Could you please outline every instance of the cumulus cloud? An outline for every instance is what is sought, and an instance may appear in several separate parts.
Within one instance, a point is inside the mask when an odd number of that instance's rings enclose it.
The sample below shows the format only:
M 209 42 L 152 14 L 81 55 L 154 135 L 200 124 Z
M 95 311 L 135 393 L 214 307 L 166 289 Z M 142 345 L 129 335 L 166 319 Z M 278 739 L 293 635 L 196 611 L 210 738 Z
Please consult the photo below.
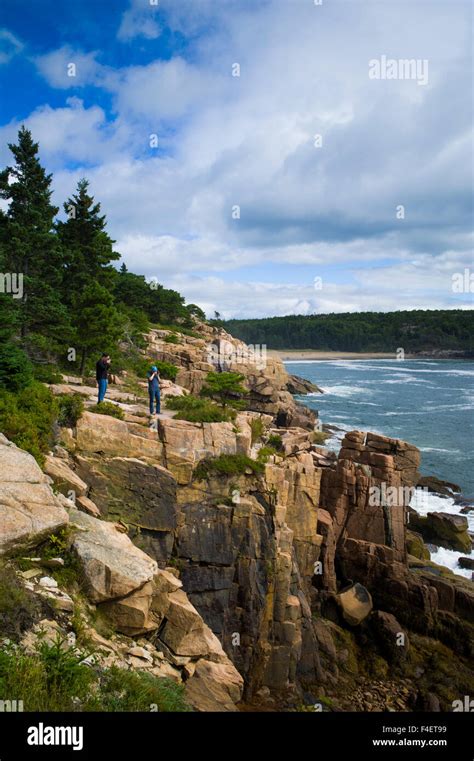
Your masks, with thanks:
M 317 6 L 309 2 L 227 0 L 217 3 L 206 0 L 160 0 L 158 12 L 145 1 L 133 0 L 116 31 L 121 42 L 139 37 L 153 41 L 165 27 L 186 37 L 188 48 L 165 60 L 157 57 L 142 65 L 104 66 L 94 51 L 76 51 L 66 46 L 36 59 L 40 72 L 55 88 L 90 85 L 111 97 L 111 113 L 73 98 L 61 109 L 39 108 L 28 119 L 48 159 L 59 169 L 55 180 L 58 193 L 69 194 L 82 171 L 81 162 L 108 216 L 111 230 L 129 266 L 180 287 L 190 300 L 231 315 L 457 305 L 447 285 L 453 266 L 466 266 L 472 202 L 472 110 L 469 99 L 469 3 L 427 5 L 423 0 L 409 3 L 392 2 L 351 4 L 341 0 Z M 408 80 L 370 80 L 368 62 L 381 56 L 428 59 L 430 76 L 425 87 Z M 297 276 L 302 267 L 324 279 L 325 287 L 315 295 L 311 275 Z M 67 63 L 76 63 L 76 80 L 67 76 Z M 150 133 L 158 134 L 159 149 L 150 148 Z M 240 77 L 231 76 L 234 63 L 240 65 Z

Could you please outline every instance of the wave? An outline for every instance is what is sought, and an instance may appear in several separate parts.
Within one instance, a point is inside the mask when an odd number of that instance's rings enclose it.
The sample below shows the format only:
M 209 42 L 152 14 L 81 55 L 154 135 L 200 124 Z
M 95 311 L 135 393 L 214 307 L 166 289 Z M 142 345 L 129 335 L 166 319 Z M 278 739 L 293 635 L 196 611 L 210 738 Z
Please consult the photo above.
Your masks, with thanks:
M 419 447 L 420 451 L 425 452 L 437 452 L 455 454 L 461 454 L 461 451 L 458 449 L 448 449 L 432 447 Z
M 359 386 L 352 386 L 340 384 L 337 384 L 332 386 L 327 386 L 323 388 L 324 393 L 342 397 L 349 397 L 353 396 L 357 394 L 372 394 L 372 390 Z
M 435 563 L 451 569 L 456 574 L 471 579 L 473 571 L 469 569 L 464 569 L 458 566 L 459 557 L 467 557 L 474 558 L 474 551 L 470 555 L 440 547 L 436 551 L 431 553 L 431 560 Z

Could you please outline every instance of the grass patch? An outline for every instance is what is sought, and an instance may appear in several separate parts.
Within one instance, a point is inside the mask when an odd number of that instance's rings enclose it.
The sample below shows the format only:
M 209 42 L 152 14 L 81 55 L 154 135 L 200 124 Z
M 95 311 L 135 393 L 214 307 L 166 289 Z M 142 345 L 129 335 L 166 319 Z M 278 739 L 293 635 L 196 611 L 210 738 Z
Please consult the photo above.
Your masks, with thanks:
M 227 422 L 232 420 L 235 416 L 235 412 L 231 409 L 224 410 L 217 404 L 209 400 L 191 395 L 182 396 L 167 397 L 166 402 L 166 408 L 179 411 L 175 419 L 201 423 L 208 422 Z
M 250 421 L 251 435 L 251 444 L 254 445 L 262 436 L 264 432 L 264 426 L 263 422 L 261 418 L 254 418 Z
M 25 588 L 11 565 L 3 563 L 0 566 L 0 636 L 18 640 L 23 631 L 31 627 L 40 614 L 41 604 L 37 597 Z
M 35 380 L 43 383 L 54 384 L 59 384 L 63 382 L 62 373 L 58 371 L 57 366 L 50 364 L 35 364 L 33 367 L 33 372 Z
M 150 711 L 152 705 L 162 712 L 183 712 L 191 710 L 184 698 L 184 686 L 165 678 L 161 679 L 144 672 L 132 672 L 115 666 L 100 673 L 81 662 L 87 654 L 75 648 L 65 646 L 65 642 L 59 638 L 52 644 L 40 642 L 34 655 L 25 654 L 12 647 L 4 648 L 0 653 L 0 695 L 13 695 L 24 702 L 24 711 L 30 712 L 127 711 L 139 712 Z
M 180 342 L 178 337 L 175 333 L 171 333 L 164 338 L 164 342 L 168 344 L 179 344 Z
M 91 411 L 98 414 L 107 415 L 115 418 L 121 420 L 123 420 L 125 416 L 123 411 L 116 404 L 106 401 L 102 401 L 95 406 Z
M 63 395 L 58 398 L 59 413 L 58 414 L 58 424 L 63 427 L 75 427 L 83 412 L 84 408 L 84 400 L 80 394 L 74 394 L 70 395 Z
M 261 462 L 253 460 L 242 454 L 228 455 L 224 454 L 217 457 L 204 460 L 198 465 L 194 471 L 194 477 L 198 480 L 204 480 L 213 475 L 221 476 L 238 475 L 245 475 L 249 469 L 253 475 L 257 475 L 263 472 L 265 465 Z

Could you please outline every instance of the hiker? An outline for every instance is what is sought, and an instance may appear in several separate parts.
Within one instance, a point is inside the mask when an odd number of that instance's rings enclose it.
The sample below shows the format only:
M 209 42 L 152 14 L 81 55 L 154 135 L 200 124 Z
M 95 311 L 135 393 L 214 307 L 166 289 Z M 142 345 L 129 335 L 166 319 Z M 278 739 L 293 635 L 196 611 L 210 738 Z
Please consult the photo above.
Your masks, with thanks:
M 160 387 L 159 383 L 160 379 L 159 372 L 157 366 L 152 366 L 147 374 L 148 384 L 150 415 L 154 415 L 154 407 L 156 402 L 156 414 L 160 415 Z
M 96 364 L 96 378 L 98 385 L 98 403 L 100 404 L 104 399 L 106 394 L 108 382 L 108 371 L 110 363 L 110 357 L 107 353 L 103 353 L 100 360 Z

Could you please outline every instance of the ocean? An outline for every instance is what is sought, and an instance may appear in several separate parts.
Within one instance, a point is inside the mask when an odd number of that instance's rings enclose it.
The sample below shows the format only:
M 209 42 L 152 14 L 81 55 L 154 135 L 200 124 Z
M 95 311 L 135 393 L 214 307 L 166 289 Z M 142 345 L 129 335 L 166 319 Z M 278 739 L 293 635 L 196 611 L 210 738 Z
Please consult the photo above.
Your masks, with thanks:
M 288 372 L 313 381 L 325 392 L 298 397 L 301 402 L 318 411 L 323 424 L 335 425 L 340 429 L 325 445 L 337 451 L 345 431 L 354 430 L 372 431 L 411 442 L 421 450 L 422 458 L 420 471 L 424 475 L 432 475 L 460 486 L 463 497 L 474 502 L 474 469 L 472 465 L 472 453 L 474 437 L 474 362 L 458 360 L 415 360 L 345 360 L 284 362 Z M 429 495 L 427 508 L 422 507 L 416 494 L 411 506 L 420 511 L 433 510 L 460 513 L 461 507 L 452 499 Z M 457 563 L 460 553 L 441 548 L 432 555 L 432 559 L 470 578 L 472 571 L 460 569 Z M 474 531 L 474 510 L 467 515 L 471 530 Z

